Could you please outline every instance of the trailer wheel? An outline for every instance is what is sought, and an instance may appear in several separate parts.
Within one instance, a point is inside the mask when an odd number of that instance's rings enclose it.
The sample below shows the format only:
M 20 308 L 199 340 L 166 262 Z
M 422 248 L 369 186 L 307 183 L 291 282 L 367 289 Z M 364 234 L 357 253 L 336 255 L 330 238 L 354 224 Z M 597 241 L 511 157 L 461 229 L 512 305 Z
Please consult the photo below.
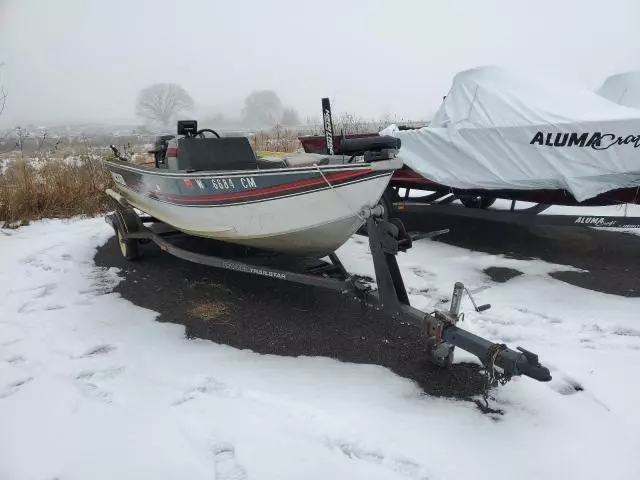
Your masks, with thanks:
M 478 196 L 462 196 L 459 198 L 464 207 L 469 208 L 486 209 L 493 205 L 496 199 L 492 197 Z
M 383 194 L 378 203 L 379 206 L 380 204 L 383 208 L 383 212 L 382 219 L 388 221 L 391 217 L 392 208 L 393 202 L 392 196 L 396 195 L 394 191 L 388 188 Z M 367 226 L 366 222 L 358 229 L 357 234 L 367 236 Z
M 123 257 L 128 260 L 134 260 L 140 256 L 139 250 L 139 246 L 137 240 L 129 239 L 125 239 L 122 231 L 119 227 L 117 230 L 117 235 L 120 248 Z
M 397 193 L 391 188 L 387 188 L 383 194 L 379 202 L 382 206 L 384 210 L 383 219 L 388 221 L 392 217 L 393 209 L 393 203 L 397 197 Z
M 139 219 L 133 210 L 122 210 L 117 212 L 116 225 L 116 231 L 122 256 L 128 260 L 135 260 L 140 256 L 139 245 L 139 241 L 135 239 L 128 239 L 124 238 L 127 233 L 135 232 L 139 230 Z

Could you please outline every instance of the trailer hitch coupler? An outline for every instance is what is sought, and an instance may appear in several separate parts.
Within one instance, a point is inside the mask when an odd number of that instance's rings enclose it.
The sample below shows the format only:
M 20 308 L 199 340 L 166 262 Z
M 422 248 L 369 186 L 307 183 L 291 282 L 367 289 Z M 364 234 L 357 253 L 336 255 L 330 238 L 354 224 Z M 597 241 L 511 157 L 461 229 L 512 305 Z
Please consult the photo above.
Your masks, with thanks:
M 473 354 L 479 358 L 485 366 L 497 366 L 504 370 L 505 375 L 509 376 L 518 375 L 524 375 L 539 381 L 546 382 L 551 380 L 550 370 L 539 363 L 537 355 L 521 348 L 517 351 L 502 345 L 496 344 L 449 323 L 444 326 L 441 336 L 441 340 Z
M 521 374 L 542 382 L 547 382 L 553 379 L 548 368 L 538 364 L 538 365 L 531 364 L 527 362 L 519 364 L 518 368 Z
M 521 355 L 517 362 L 517 368 L 522 374 L 530 377 L 538 381 L 547 382 L 552 379 L 549 369 L 541 365 L 538 360 L 538 355 L 526 350 L 521 347 L 516 347 L 521 353 Z

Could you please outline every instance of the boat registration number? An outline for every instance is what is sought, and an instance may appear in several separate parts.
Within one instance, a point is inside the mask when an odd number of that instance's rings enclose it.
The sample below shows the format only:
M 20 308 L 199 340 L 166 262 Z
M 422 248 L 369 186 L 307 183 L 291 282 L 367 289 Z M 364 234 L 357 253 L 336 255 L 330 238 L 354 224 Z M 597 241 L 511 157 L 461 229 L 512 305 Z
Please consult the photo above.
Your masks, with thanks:
M 210 180 L 211 184 L 215 190 L 235 190 L 239 188 L 245 189 L 245 190 L 257 188 L 256 180 L 252 177 L 238 177 L 232 178 L 226 177 L 228 178 L 214 178 Z M 205 184 L 203 183 L 207 181 L 196 181 L 202 189 L 204 188 Z M 202 185 L 198 183 L 203 182 Z

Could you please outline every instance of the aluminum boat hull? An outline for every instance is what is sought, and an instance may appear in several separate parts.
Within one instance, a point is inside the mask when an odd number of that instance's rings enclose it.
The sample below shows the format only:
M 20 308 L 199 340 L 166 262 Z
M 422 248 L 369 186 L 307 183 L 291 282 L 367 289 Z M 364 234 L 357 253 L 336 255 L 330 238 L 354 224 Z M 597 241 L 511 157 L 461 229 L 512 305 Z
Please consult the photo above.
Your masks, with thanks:
M 387 187 L 394 170 L 402 165 L 397 159 L 380 162 L 225 172 L 174 172 L 117 161 L 105 162 L 114 179 L 118 191 L 132 206 L 185 233 L 301 257 L 320 257 L 333 252 L 347 241 L 365 222 L 361 212 L 365 207 L 375 207 Z

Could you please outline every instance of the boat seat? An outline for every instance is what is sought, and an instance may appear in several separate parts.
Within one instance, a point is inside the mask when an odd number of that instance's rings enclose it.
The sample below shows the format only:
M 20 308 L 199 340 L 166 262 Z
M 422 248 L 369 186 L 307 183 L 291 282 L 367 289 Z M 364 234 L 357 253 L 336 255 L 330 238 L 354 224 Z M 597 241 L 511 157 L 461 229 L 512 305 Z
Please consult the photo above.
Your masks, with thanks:
M 222 137 L 220 138 L 182 138 L 178 140 L 178 150 L 177 169 L 182 170 L 202 171 L 207 170 L 250 170 L 257 169 L 258 162 L 250 143 L 246 137 Z
M 287 164 L 283 157 L 277 156 L 272 156 L 268 157 L 258 157 L 257 162 L 259 169 L 267 169 L 284 168 L 288 168 Z

